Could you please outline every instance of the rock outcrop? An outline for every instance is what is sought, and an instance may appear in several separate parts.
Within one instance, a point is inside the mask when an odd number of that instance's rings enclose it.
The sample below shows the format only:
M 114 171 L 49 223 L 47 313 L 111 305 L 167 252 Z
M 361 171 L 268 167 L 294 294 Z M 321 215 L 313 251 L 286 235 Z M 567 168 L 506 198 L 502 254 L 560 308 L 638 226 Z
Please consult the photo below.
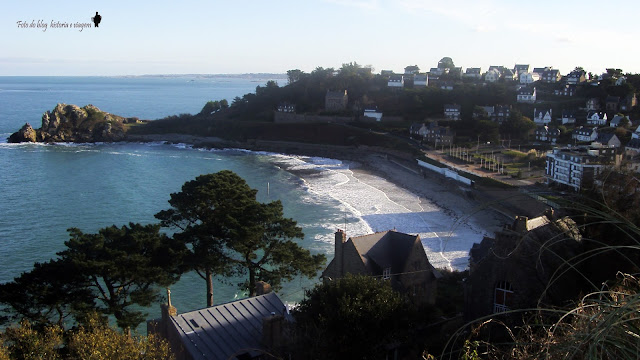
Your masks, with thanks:
M 75 105 L 57 104 L 54 109 L 43 114 L 41 128 L 34 130 L 28 122 L 20 130 L 9 137 L 8 141 L 12 143 L 23 142 L 111 142 L 120 141 L 125 138 L 125 124 L 138 122 L 138 118 L 126 118 L 104 112 L 92 105 L 87 105 L 81 108 Z

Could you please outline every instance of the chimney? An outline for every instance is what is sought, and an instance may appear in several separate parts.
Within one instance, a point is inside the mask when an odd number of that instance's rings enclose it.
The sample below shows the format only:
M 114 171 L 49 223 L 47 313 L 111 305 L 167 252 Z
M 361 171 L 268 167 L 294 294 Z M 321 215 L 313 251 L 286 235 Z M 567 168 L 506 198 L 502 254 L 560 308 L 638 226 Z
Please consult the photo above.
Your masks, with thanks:
M 264 295 L 270 293 L 271 291 L 271 285 L 263 281 L 258 281 L 256 284 L 256 296 Z
M 550 221 L 554 221 L 555 217 L 555 212 L 553 208 L 549 208 L 545 210 L 544 214 L 548 219 Z
M 335 234 L 335 253 L 334 257 L 335 267 L 337 274 L 337 278 L 341 278 L 344 274 L 343 261 L 343 245 L 346 241 L 346 234 L 342 229 L 338 229 Z
M 171 322 L 170 318 L 176 316 L 177 316 L 177 309 L 171 305 L 171 292 L 169 288 L 167 288 L 167 297 L 168 299 L 167 304 L 160 304 L 161 310 L 161 318 L 160 323 L 157 327 L 156 331 L 157 330 L 163 338 L 168 339 L 169 329 Z
M 527 224 L 528 218 L 524 216 L 517 216 L 515 222 L 514 220 L 513 229 L 514 231 L 523 233 L 527 231 Z

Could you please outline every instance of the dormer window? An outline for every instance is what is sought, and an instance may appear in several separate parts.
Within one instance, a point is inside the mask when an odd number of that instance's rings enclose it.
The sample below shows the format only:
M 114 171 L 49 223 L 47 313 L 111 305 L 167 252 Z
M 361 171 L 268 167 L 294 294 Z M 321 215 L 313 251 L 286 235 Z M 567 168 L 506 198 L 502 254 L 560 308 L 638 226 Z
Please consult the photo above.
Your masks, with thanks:
M 382 278 L 385 280 L 387 280 L 391 278 L 391 267 L 386 267 L 388 268 L 383 269 L 383 273 Z

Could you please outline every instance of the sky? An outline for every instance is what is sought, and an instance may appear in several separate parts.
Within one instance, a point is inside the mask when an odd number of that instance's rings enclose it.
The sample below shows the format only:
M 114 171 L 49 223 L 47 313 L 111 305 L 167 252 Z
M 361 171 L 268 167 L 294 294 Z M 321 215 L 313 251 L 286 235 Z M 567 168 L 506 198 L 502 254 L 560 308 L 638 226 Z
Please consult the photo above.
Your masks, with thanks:
M 578 66 L 598 75 L 608 68 L 620 68 L 625 72 L 640 73 L 639 27 L 635 19 L 640 12 L 640 1 L 544 0 L 529 2 L 510 0 L 274 0 L 198 1 L 192 0 L 150 1 L 128 0 L 93 1 L 39 0 L 15 1 L 3 0 L 0 6 L 0 76 L 109 76 L 113 75 L 283 73 L 293 68 L 309 72 L 317 67 L 336 68 L 349 61 L 372 66 L 375 72 L 386 70 L 402 72 L 405 66 L 418 65 L 424 72 L 435 66 L 442 57 L 451 57 L 457 67 L 479 67 L 485 72 L 491 64 L 512 68 L 517 63 L 537 67 L 552 66 L 565 74 Z M 76 23 L 89 23 L 97 10 L 103 18 L 98 28 L 73 28 Z M 52 23 L 70 24 L 68 28 L 51 26 Z M 38 23 L 47 24 L 47 28 L 37 27 Z

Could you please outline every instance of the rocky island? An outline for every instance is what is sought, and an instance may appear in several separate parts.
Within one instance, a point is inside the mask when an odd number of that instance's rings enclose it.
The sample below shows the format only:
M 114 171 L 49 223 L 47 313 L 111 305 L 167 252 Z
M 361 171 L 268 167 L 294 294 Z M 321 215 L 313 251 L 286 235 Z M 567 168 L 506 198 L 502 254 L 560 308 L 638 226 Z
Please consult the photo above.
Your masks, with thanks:
M 8 139 L 9 143 L 32 142 L 110 142 L 120 141 L 125 138 L 125 124 L 129 124 L 141 122 L 137 117 L 129 118 L 115 115 L 105 112 L 90 104 L 83 107 L 60 103 L 51 111 L 43 113 L 41 127 L 35 130 L 28 122 L 17 132 L 12 134 Z

